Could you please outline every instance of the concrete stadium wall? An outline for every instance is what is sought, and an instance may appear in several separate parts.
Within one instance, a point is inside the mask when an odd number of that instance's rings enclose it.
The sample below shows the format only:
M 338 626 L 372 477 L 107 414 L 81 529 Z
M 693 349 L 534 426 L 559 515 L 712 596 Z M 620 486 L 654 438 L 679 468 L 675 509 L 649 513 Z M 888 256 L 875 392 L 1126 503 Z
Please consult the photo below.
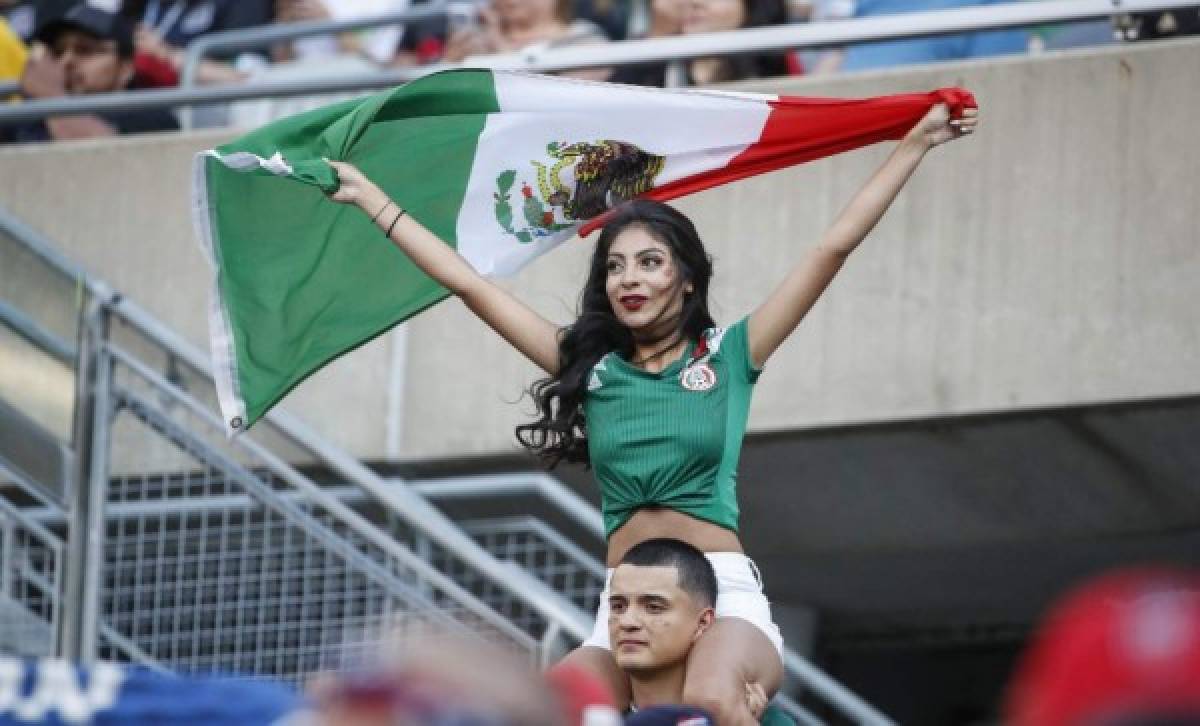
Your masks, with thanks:
M 869 96 L 961 84 L 974 91 L 983 109 L 983 125 L 976 137 L 935 151 L 797 333 L 768 364 L 751 413 L 752 430 L 781 430 L 939 415 L 1175 395 L 1200 392 L 1200 204 L 1200 151 L 1194 128 L 1200 109 L 1200 41 L 1179 41 L 854 76 L 751 84 L 747 88 L 816 96 Z M 227 132 L 0 149 L 0 203 L 60 243 L 68 253 L 200 345 L 205 345 L 209 271 L 193 239 L 187 210 L 191 154 L 232 137 Z M 529 402 L 515 403 L 536 372 L 454 301 L 449 301 L 413 320 L 405 334 L 386 335 L 310 379 L 284 405 L 360 458 L 401 460 L 500 454 L 513 450 L 512 427 L 527 416 Z M 712 303 L 717 319 L 731 323 L 751 310 L 810 245 L 890 149 L 879 146 L 703 193 L 678 203 L 695 220 L 718 263 Z M 591 244 L 571 242 L 506 284 L 552 319 L 570 320 Z

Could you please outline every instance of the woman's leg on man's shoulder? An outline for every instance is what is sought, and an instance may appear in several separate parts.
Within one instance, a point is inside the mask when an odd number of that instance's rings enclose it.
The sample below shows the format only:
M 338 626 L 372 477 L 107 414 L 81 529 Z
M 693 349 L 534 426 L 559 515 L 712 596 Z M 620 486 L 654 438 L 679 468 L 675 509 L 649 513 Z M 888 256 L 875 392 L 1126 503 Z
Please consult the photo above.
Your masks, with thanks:
M 746 726 L 756 723 L 747 703 L 745 687 L 747 683 L 758 683 L 770 698 L 778 691 L 783 677 L 783 666 L 778 652 L 768 637 L 757 627 L 746 620 L 736 617 L 720 617 L 696 642 L 689 655 L 684 690 L 684 703 L 709 710 L 719 726 Z

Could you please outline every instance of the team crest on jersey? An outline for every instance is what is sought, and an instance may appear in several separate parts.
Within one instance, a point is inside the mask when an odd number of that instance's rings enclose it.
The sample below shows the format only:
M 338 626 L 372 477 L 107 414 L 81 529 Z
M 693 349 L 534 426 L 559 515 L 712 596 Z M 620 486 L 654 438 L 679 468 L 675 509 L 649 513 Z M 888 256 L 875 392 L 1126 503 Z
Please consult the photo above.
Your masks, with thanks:
M 708 362 L 712 355 L 718 352 L 720 345 L 725 333 L 725 329 L 708 330 L 700 339 L 695 349 L 689 358 L 680 374 L 680 381 L 682 386 L 689 391 L 704 391 L 709 390 L 716 386 L 718 382 L 717 374 Z
M 690 391 L 704 391 L 712 389 L 717 383 L 717 374 L 707 362 L 698 362 L 684 368 L 681 373 L 680 380 L 683 387 Z

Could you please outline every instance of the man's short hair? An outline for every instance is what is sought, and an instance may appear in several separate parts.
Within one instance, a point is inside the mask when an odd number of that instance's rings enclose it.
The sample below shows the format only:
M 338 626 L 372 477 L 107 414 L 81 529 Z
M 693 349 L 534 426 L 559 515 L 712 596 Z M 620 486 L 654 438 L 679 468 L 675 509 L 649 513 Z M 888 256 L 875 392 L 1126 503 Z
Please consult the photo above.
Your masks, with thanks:
M 679 540 L 667 538 L 658 538 L 644 541 L 634 546 L 625 553 L 620 563 L 643 567 L 674 567 L 678 573 L 678 585 L 703 607 L 715 607 L 718 590 L 716 575 L 712 565 L 704 553 L 691 545 Z

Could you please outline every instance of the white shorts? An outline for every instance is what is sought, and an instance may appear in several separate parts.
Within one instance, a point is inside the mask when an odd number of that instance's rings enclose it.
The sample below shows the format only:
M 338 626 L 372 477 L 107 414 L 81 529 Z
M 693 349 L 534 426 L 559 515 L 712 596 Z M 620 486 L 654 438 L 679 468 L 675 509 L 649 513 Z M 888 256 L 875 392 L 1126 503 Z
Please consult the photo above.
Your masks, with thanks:
M 760 575 L 752 560 L 741 553 L 731 552 L 711 552 L 706 554 L 715 571 L 718 585 L 718 595 L 715 611 L 716 617 L 736 617 L 747 621 L 765 634 L 782 658 L 784 645 L 780 630 L 773 622 L 768 601 L 764 594 Z M 608 568 L 604 590 L 601 594 L 592 635 L 582 644 L 611 650 L 608 627 L 610 584 L 613 570 Z

